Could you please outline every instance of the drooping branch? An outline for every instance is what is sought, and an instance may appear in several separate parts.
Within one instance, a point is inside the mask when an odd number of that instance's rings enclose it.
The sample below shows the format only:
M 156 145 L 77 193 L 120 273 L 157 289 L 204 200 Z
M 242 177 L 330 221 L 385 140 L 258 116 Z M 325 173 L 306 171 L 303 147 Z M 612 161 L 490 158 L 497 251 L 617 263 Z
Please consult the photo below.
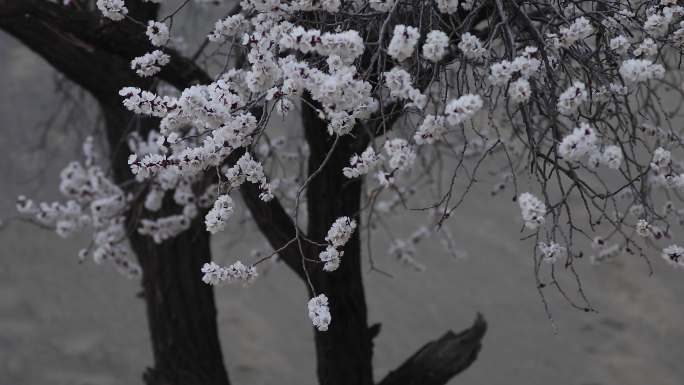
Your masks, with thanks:
M 437 340 L 429 342 L 408 359 L 399 368 L 389 373 L 378 385 L 444 385 L 454 376 L 466 369 L 475 361 L 482 346 L 482 340 L 487 328 L 487 324 L 479 313 L 472 326 L 458 334 L 449 331 Z

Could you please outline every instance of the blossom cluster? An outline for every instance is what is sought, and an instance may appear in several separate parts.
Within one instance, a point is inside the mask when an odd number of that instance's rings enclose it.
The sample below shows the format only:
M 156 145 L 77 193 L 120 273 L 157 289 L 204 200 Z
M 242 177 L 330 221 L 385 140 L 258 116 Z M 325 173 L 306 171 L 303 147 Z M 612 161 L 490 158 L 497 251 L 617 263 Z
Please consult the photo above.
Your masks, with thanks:
M 417 28 L 400 24 L 395 26 L 392 38 L 387 49 L 388 54 L 397 61 L 401 62 L 412 56 L 416 45 L 420 36 L 420 34 Z M 439 44 L 444 44 L 443 38 L 433 36 L 433 40 L 437 40 Z M 435 51 L 435 49 L 429 49 L 429 51 Z M 435 42 L 431 42 L 430 44 L 435 44 Z
M 155 50 L 142 56 L 134 58 L 131 62 L 131 69 L 135 70 L 138 75 L 142 77 L 148 77 L 153 76 L 160 72 L 162 67 L 166 65 L 170 62 L 170 56 L 159 50 Z M 154 41 L 158 42 L 155 37 Z
M 351 63 L 363 53 L 364 49 L 364 43 L 358 32 L 354 30 L 350 30 L 338 33 L 322 33 L 318 30 L 307 30 L 302 27 L 291 27 L 290 31 L 285 32 L 279 42 L 281 49 L 295 49 L 305 53 L 314 52 L 322 56 L 329 56 L 334 55 L 339 57 L 347 64 Z
M 208 35 L 209 41 L 220 43 L 225 41 L 229 38 L 233 38 L 238 36 L 249 28 L 249 24 L 242 14 L 236 14 L 220 20 L 216 21 L 213 32 Z
M 343 248 L 346 243 L 348 242 L 357 226 L 356 221 L 347 217 L 340 217 L 332 224 L 327 234 L 325 239 L 328 243 L 326 249 L 319 254 L 319 258 L 324 264 L 323 271 L 334 271 L 340 266 L 340 258 L 344 253 L 338 249 Z
M 538 248 L 541 254 L 542 260 L 543 262 L 551 264 L 555 263 L 558 259 L 564 256 L 567 250 L 559 244 L 555 242 L 544 243 L 543 241 L 538 244 Z
M 150 41 L 153 46 L 160 47 L 165 45 L 169 40 L 170 34 L 168 26 L 164 23 L 150 20 L 147 25 L 146 34 Z
M 545 217 L 547 213 L 546 205 L 532 194 L 527 192 L 521 194 L 518 198 L 519 207 L 520 207 L 525 227 L 531 230 L 536 230 L 545 223 Z
M 224 230 L 227 221 L 231 216 L 234 210 L 232 198 L 226 194 L 218 197 L 214 203 L 213 207 L 207 214 L 205 220 L 206 227 L 209 232 L 214 233 Z
M 410 100 L 411 102 L 405 107 L 414 106 L 422 110 L 426 105 L 428 99 L 417 89 L 413 87 L 410 74 L 402 68 L 394 67 L 389 71 L 382 74 L 385 81 L 385 86 L 390 90 L 390 98 L 395 99 Z
M 621 76 L 628 81 L 635 83 L 643 82 L 654 79 L 659 79 L 663 77 L 665 73 L 664 67 L 660 64 L 656 64 L 647 59 L 629 59 L 622 62 L 619 71 Z
M 681 246 L 675 245 L 670 245 L 662 250 L 662 255 L 661 253 L 662 258 L 666 260 L 671 265 L 679 267 L 684 266 L 684 250 Z
M 320 331 L 327 331 L 331 322 L 331 316 L 329 308 L 328 300 L 327 295 L 321 294 L 317 296 L 310 299 L 307 305 L 308 309 L 308 314 L 314 326 Z
M 560 27 L 560 47 L 568 48 L 576 43 L 585 39 L 593 33 L 594 29 L 588 19 L 584 17 L 579 17 L 572 22 L 568 27 Z
M 68 200 L 64 203 L 57 202 L 49 203 L 37 203 L 21 195 L 17 201 L 17 209 L 21 214 L 33 217 L 39 224 L 53 228 L 60 237 L 68 237 L 81 230 L 92 229 L 94 238 L 91 246 L 79 252 L 79 259 L 90 255 L 96 263 L 110 262 L 122 273 L 128 276 L 139 276 L 140 268 L 133 260 L 133 253 L 127 241 L 125 226 L 125 214 L 128 203 L 128 197 L 106 174 L 95 162 L 96 154 L 93 149 L 93 138 L 89 137 L 84 143 L 83 150 L 85 157 L 85 163 L 72 162 L 64 168 L 60 174 L 60 191 Z
M 560 113 L 566 115 L 571 115 L 577 112 L 581 105 L 588 100 L 589 94 L 584 83 L 578 81 L 575 82 L 559 96 L 557 107 Z
M 366 150 L 363 151 L 360 155 L 356 154 L 353 155 L 350 160 L 350 167 L 344 167 L 342 171 L 345 177 L 350 178 L 356 178 L 367 174 L 382 161 L 382 154 L 377 154 L 373 148 L 369 146 Z
M 510 81 L 514 76 L 525 80 L 534 77 L 541 65 L 541 61 L 535 57 L 538 51 L 536 47 L 527 46 L 521 55 L 517 57 L 512 61 L 505 60 L 495 63 L 490 66 L 490 70 L 489 81 L 494 85 L 504 85 Z
M 228 283 L 241 282 L 246 285 L 252 283 L 257 278 L 258 274 L 256 268 L 253 266 L 245 266 L 242 262 L 238 261 L 226 267 L 222 267 L 213 262 L 205 263 L 200 271 L 203 272 L 202 281 L 210 285 L 218 285 Z
M 458 48 L 463 54 L 467 59 L 476 60 L 484 58 L 487 56 L 487 50 L 483 46 L 483 44 L 480 39 L 467 32 L 461 35 L 461 40 L 458 44 Z
M 124 0 L 97 0 L 96 5 L 104 17 L 108 18 L 114 21 L 118 21 L 123 20 L 128 13 L 128 9 L 125 5 Z
M 232 167 L 228 168 L 224 168 L 223 173 L 232 187 L 235 188 L 239 186 L 246 181 L 253 183 L 258 185 L 261 191 L 260 195 L 260 199 L 267 202 L 273 199 L 273 187 L 267 180 L 263 170 L 261 163 L 253 159 L 250 153 L 246 152 L 243 156 L 239 158 L 236 164 Z

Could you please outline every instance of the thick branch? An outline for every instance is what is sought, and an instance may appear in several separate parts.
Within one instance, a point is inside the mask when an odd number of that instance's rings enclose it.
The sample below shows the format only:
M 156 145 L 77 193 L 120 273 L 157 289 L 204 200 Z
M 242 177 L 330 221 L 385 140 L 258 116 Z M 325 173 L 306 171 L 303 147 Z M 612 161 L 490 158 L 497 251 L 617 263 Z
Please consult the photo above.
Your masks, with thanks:
M 257 185 L 250 183 L 245 183 L 240 188 L 241 195 L 259 229 L 264 235 L 275 250 L 280 249 L 295 237 L 296 233 L 293 221 L 276 198 L 268 202 L 262 202 L 259 197 L 260 192 Z M 292 242 L 291 244 L 280 251 L 278 255 L 300 278 L 305 279 L 301 253 L 297 242 Z M 313 253 L 311 246 L 308 242 L 302 242 L 302 246 L 305 251 L 305 255 L 311 256 Z
M 129 66 L 130 60 L 153 49 L 145 36 L 143 26 L 128 20 L 114 22 L 103 18 L 95 12 L 77 10 L 43 0 L 0 0 L 0 27 L 16 37 L 47 60 L 73 80 L 91 91 L 98 90 L 97 97 L 105 96 L 104 91 L 111 93 L 111 86 L 119 83 L 123 76 L 134 79 L 133 73 Z M 171 62 L 160 72 L 159 77 L 178 88 L 184 88 L 194 83 L 209 83 L 211 79 L 208 74 L 188 59 L 183 57 L 173 50 L 164 49 L 171 57 Z M 100 73 L 108 69 L 107 75 L 94 79 L 88 75 L 95 72 Z M 115 92 L 111 97 L 118 98 Z
M 390 372 L 378 385 L 444 385 L 454 376 L 466 369 L 475 361 L 481 348 L 481 342 L 487 328 L 487 324 L 479 313 L 474 323 L 470 328 L 458 334 L 449 331 L 437 340 L 430 342 L 421 348 L 397 369 Z

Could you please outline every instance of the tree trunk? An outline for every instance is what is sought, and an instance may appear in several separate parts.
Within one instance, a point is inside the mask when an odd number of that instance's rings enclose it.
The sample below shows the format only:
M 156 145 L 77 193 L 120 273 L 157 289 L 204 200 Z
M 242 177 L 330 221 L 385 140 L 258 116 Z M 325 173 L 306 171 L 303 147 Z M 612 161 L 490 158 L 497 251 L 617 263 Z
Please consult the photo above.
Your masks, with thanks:
M 313 240 L 322 241 L 331 225 L 338 217 L 347 216 L 356 220 L 358 225 L 357 229 L 345 247 L 340 267 L 334 272 L 323 272 L 318 266 L 312 277 L 313 284 L 317 293 L 323 293 L 329 298 L 332 322 L 328 331 L 324 332 L 315 331 L 318 376 L 320 385 L 373 385 L 372 360 L 372 337 L 367 325 L 367 313 L 361 267 L 360 216 L 362 179 L 351 180 L 344 177 L 341 172 L 342 168 L 348 164 L 350 156 L 361 147 L 366 147 L 362 140 L 348 135 L 340 138 L 336 148 L 321 172 L 311 181 L 307 190 L 308 212 L 308 236 Z M 307 103 L 303 103 L 303 118 L 306 137 L 310 147 L 309 174 L 315 172 L 323 162 L 335 139 L 327 133 L 326 122 L 318 119 L 317 113 L 310 108 Z M 318 254 L 307 257 L 318 260 Z
M 154 356 L 154 367 L 147 370 L 143 377 L 147 385 L 229 385 L 229 380 L 224 365 L 217 328 L 214 294 L 212 287 L 202 282 L 201 266 L 211 260 L 210 237 L 200 215 L 193 221 L 190 229 L 175 237 L 157 245 L 150 237 L 138 235 L 135 231 L 137 218 L 135 210 L 130 210 L 128 219 L 132 229 L 130 241 L 143 271 L 143 296 L 146 303 L 149 328 Z M 127 133 L 133 131 L 144 133 L 158 126 L 158 120 L 138 117 L 126 111 L 118 104 L 102 104 L 114 176 L 118 183 L 128 180 L 132 177 L 126 163 L 129 152 L 126 142 Z M 175 206 L 170 202 L 165 202 L 160 216 L 172 215 L 167 208 Z
M 131 242 L 141 264 L 143 272 L 143 287 L 154 357 L 154 368 L 149 368 L 143 376 L 147 385 L 229 385 L 227 373 L 224 367 L 217 329 L 214 296 L 212 287 L 202 282 L 200 270 L 203 264 L 210 261 L 210 237 L 199 217 L 189 230 L 174 238 L 166 241 L 160 245 L 154 243 L 149 237 L 131 236 Z

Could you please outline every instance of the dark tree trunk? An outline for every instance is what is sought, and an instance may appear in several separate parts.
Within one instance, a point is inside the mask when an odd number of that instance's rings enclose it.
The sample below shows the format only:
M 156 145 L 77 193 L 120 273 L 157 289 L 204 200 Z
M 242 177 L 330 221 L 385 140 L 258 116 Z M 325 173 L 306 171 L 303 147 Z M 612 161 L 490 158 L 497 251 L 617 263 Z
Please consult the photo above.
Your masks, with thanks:
M 147 385 L 229 385 L 228 376 L 223 364 L 223 358 L 217 332 L 215 302 L 212 288 L 201 281 L 201 268 L 203 264 L 210 261 L 210 238 L 200 217 L 188 231 L 159 245 L 152 242 L 149 237 L 135 236 L 130 238 L 143 270 L 143 288 L 153 349 L 155 366 L 147 370 L 143 377 Z
M 147 385 L 229 385 L 229 379 L 225 369 L 217 330 L 215 301 L 212 287 L 202 282 L 201 266 L 211 260 L 210 237 L 200 215 L 193 222 L 190 229 L 175 237 L 157 245 L 150 237 L 135 234 L 138 211 L 132 209 L 129 213 L 129 222 L 132 229 L 130 241 L 143 271 L 143 296 L 146 303 L 148 322 L 154 357 L 154 367 L 147 370 L 143 377 Z M 136 131 L 144 133 L 158 126 L 158 120 L 138 117 L 124 110 L 120 105 L 102 104 L 114 175 L 118 182 L 129 180 L 132 176 L 127 166 L 126 159 L 129 153 L 126 143 L 127 132 Z M 160 216 L 173 215 L 167 210 L 175 205 L 170 202 L 165 202 Z
M 327 332 L 315 332 L 317 359 L 317 371 L 320 385 L 373 385 L 372 360 L 372 337 L 367 324 L 367 312 L 362 275 L 360 231 L 361 179 L 350 180 L 344 177 L 341 171 L 348 163 L 351 155 L 367 144 L 362 140 L 348 135 L 340 138 L 336 148 L 320 173 L 312 179 L 307 190 L 308 214 L 308 236 L 313 240 L 322 241 L 331 225 L 338 217 L 347 216 L 356 220 L 359 227 L 345 246 L 340 267 L 334 272 L 322 272 L 320 264 L 311 276 L 316 291 L 329 297 L 332 322 Z M 306 137 L 310 147 L 309 174 L 313 173 L 321 166 L 333 143 L 334 137 L 327 133 L 327 123 L 318 119 L 317 114 L 304 102 L 303 118 Z M 307 256 L 312 259 L 318 259 L 317 255 Z

